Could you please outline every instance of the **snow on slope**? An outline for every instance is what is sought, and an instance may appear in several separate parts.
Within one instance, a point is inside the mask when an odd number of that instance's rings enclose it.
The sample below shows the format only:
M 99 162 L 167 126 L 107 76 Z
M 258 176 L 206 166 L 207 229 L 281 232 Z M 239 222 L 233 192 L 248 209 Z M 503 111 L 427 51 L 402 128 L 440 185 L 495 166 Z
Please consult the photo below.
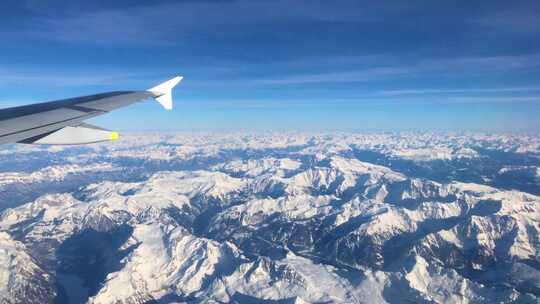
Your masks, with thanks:
M 11 303 L 20 303 L 22 298 L 27 303 L 42 303 L 47 302 L 56 295 L 53 277 L 49 274 L 41 269 L 31 257 L 27 253 L 23 244 L 14 240 L 5 232 L 0 232 L 0 302 L 8 304 Z
M 91 299 L 91 303 L 113 303 L 125 301 L 147 301 L 153 299 L 159 299 L 171 293 L 177 293 L 187 297 L 196 297 L 203 292 L 216 274 L 235 267 L 238 263 L 238 252 L 234 247 L 226 243 L 222 244 L 209 240 L 195 237 L 181 227 L 172 228 L 156 224 L 140 224 L 135 226 L 129 242 L 137 247 L 124 261 L 125 265 L 121 271 L 109 274 L 106 283 L 96 296 Z
M 438 160 L 464 158 L 476 163 L 484 159 L 467 149 L 498 147 L 506 152 L 532 146 L 536 139 L 506 136 L 479 135 L 395 134 L 271 134 L 260 135 L 169 134 L 155 139 L 143 136 L 138 142 L 128 141 L 109 146 L 97 145 L 81 150 L 60 149 L 47 151 L 51 157 L 66 157 L 70 164 L 42 167 L 28 174 L 12 171 L 3 173 L 8 198 L 17 196 L 14 185 L 54 181 L 59 185 L 66 183 L 72 171 L 83 186 L 64 193 L 45 193 L 17 207 L 6 209 L 0 217 L 0 249 L 4 252 L 0 270 L 4 291 L 18 304 L 27 296 L 42 302 L 75 297 L 92 303 L 197 302 L 227 302 L 246 303 L 266 300 L 302 303 L 334 302 L 339 303 L 453 302 L 474 303 L 516 302 L 535 303 L 540 295 L 539 243 L 540 197 L 529 193 L 464 181 L 440 182 L 409 176 L 407 170 L 370 163 L 355 154 L 359 148 L 397 157 L 393 151 L 409 151 L 404 158 L 427 162 L 435 157 L 427 152 L 418 158 L 418 150 L 434 153 L 433 146 L 441 146 L 446 155 L 435 155 Z M 64 292 L 66 276 L 77 287 Z M 108 174 L 115 175 L 115 180 L 95 179 Z M 42 152 L 30 149 L 22 159 Z M 139 172 L 136 179 L 121 178 L 134 172 Z

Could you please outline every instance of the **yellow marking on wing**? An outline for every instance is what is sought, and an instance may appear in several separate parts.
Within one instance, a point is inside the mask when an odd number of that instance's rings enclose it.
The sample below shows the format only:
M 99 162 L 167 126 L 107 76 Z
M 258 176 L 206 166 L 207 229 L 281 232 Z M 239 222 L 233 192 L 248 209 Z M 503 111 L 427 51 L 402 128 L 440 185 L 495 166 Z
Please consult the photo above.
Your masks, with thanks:
M 118 139 L 119 137 L 119 133 L 117 132 L 110 132 L 109 140 L 113 141 Z

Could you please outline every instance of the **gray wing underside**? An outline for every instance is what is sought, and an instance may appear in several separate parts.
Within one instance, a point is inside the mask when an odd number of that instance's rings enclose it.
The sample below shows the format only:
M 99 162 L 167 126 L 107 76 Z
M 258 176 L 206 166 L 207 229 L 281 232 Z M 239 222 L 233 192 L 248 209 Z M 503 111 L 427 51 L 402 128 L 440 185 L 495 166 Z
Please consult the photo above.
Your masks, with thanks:
M 82 125 L 84 120 L 104 114 L 116 109 L 144 100 L 161 96 L 162 94 L 149 91 L 120 91 L 49 102 L 24 106 L 9 108 L 0 110 L 0 144 L 18 142 L 27 143 L 68 126 L 73 127 Z

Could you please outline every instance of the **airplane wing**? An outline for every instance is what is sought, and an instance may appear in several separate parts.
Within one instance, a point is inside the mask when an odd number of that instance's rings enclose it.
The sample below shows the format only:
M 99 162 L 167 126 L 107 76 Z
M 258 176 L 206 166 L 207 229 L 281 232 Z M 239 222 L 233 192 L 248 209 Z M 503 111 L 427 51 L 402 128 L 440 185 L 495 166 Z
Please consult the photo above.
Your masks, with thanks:
M 145 91 L 118 91 L 55 101 L 9 108 L 0 109 L 0 144 L 11 143 L 44 144 L 59 145 L 82 144 L 113 140 L 118 139 L 118 133 L 84 123 L 88 119 L 137 102 L 152 98 L 156 99 L 166 110 L 172 110 L 172 89 L 184 78 L 179 76 Z

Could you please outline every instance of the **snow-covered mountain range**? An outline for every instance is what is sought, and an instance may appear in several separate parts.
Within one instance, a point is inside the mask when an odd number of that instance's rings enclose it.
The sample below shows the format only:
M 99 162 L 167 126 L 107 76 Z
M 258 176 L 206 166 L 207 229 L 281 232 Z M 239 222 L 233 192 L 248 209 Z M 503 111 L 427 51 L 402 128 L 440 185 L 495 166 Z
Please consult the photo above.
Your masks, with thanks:
M 72 147 L 3 146 L 0 154 L 0 303 L 398 303 L 539 303 L 540 292 L 540 137 L 534 135 L 426 133 L 342 133 L 312 134 L 290 133 L 242 134 L 178 133 L 162 135 L 136 133 L 115 144 Z

